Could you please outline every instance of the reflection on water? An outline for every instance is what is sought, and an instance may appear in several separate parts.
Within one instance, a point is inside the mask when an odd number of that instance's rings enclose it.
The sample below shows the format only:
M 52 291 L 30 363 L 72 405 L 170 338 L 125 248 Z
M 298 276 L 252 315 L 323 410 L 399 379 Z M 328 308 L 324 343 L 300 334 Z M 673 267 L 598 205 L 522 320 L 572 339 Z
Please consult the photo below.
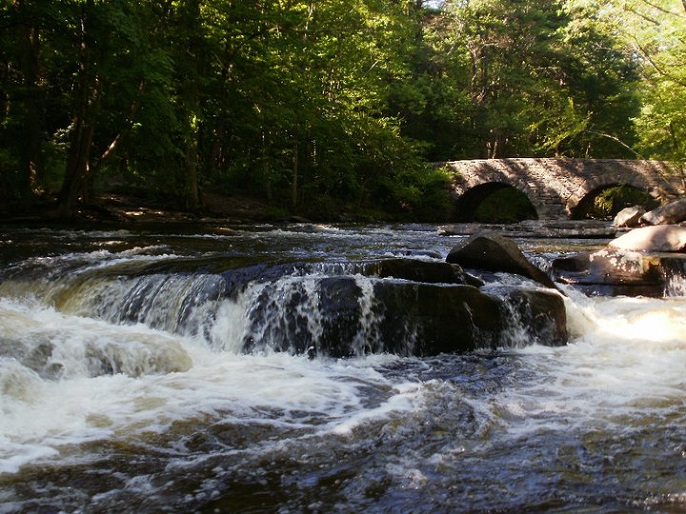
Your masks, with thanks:
M 214 270 L 218 260 L 230 266 L 298 260 L 341 262 L 399 254 L 427 260 L 444 258 L 457 239 L 442 237 L 429 227 L 306 227 L 225 228 L 200 235 L 174 233 L 5 231 L 0 248 L 0 448 L 0 512 L 291 512 L 483 512 L 487 511 L 686 512 L 686 300 L 680 296 L 663 299 L 587 298 L 568 289 L 567 309 L 571 344 L 556 349 L 535 345 L 421 359 L 382 355 L 337 360 L 266 352 L 243 355 L 237 342 L 246 328 L 245 294 L 220 302 L 212 274 L 203 275 L 202 285 L 190 271 L 194 262 Z M 566 250 L 567 241 L 526 241 L 523 247 L 539 260 Z M 132 271 L 153 265 L 166 277 L 155 282 Z M 178 331 L 174 323 L 198 316 L 193 329 Z M 190 296 L 199 300 L 188 305 L 180 300 Z

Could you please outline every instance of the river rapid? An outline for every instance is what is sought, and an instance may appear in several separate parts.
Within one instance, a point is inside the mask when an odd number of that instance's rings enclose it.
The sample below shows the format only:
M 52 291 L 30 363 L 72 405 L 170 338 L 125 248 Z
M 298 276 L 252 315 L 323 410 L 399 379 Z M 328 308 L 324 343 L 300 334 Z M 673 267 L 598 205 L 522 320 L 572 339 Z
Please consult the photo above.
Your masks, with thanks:
M 263 350 L 242 352 L 246 337 L 267 338 L 270 332 L 256 331 L 249 323 L 254 297 L 269 292 L 277 305 L 294 282 L 305 293 L 313 279 L 336 268 L 342 274 L 356 261 L 390 256 L 442 261 L 461 236 L 440 236 L 434 226 L 336 226 L 302 225 L 272 226 L 150 227 L 138 230 L 77 230 L 0 228 L 0 513 L 29 512 L 419 512 L 686 512 L 686 288 L 675 279 L 664 298 L 588 297 L 566 287 L 569 345 L 555 348 L 527 338 L 514 320 L 506 343 L 499 349 L 423 358 L 378 354 L 340 359 Z M 572 251 L 599 247 L 603 240 L 516 240 L 532 261 L 543 267 L 551 258 Z M 310 262 L 309 270 L 287 277 L 253 277 L 264 263 Z M 306 301 L 296 306 L 299 318 L 316 333 L 316 307 Z M 223 272 L 253 268 L 253 275 Z M 502 274 L 498 280 L 511 283 L 517 279 Z

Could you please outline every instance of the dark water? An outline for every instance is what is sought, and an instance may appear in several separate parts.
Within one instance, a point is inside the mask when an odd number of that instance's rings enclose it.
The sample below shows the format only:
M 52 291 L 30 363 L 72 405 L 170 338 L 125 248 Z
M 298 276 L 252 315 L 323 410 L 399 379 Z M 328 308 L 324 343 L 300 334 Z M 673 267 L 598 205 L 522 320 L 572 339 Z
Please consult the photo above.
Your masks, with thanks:
M 358 227 L 299 225 L 295 226 L 158 228 L 143 231 L 72 231 L 0 229 L 0 512 L 686 512 L 686 302 L 682 296 L 663 298 L 587 298 L 570 290 L 566 303 L 571 337 L 569 345 L 552 349 L 522 338 L 521 327 L 513 326 L 510 346 L 493 350 L 420 359 L 381 354 L 348 359 L 314 358 L 275 352 L 241 353 L 252 298 L 277 278 L 245 279 L 237 294 L 225 294 L 226 283 L 217 278 L 222 270 L 278 263 L 308 262 L 316 265 L 296 277 L 301 288 L 325 269 L 344 271 L 358 260 L 392 256 L 441 261 L 459 238 L 439 236 L 431 226 Z M 518 241 L 539 265 L 558 253 L 587 246 L 585 241 Z M 302 315 L 316 328 L 316 314 L 304 304 Z M 678 283 L 669 290 L 679 295 Z

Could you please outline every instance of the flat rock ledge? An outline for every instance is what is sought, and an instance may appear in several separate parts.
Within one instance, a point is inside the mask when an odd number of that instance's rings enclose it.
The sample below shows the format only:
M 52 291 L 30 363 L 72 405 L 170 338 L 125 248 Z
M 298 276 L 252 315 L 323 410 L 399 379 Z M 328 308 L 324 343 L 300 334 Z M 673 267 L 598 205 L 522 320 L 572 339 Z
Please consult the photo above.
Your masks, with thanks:
M 564 345 L 567 341 L 566 312 L 563 298 L 557 291 L 534 288 L 510 288 L 491 295 L 480 288 L 481 282 L 465 273 L 456 264 L 407 259 L 389 259 L 355 263 L 355 275 L 325 276 L 313 279 L 309 276 L 306 284 L 293 280 L 288 281 L 288 288 L 279 280 L 268 283 L 250 308 L 249 330 L 244 342 L 244 352 L 277 351 L 339 358 L 359 356 L 374 353 L 387 353 L 405 356 L 428 356 L 447 353 L 459 353 L 510 346 L 523 343 L 512 339 L 513 334 L 524 334 L 529 345 L 535 342 L 552 346 Z M 300 308 L 307 303 L 308 309 Z

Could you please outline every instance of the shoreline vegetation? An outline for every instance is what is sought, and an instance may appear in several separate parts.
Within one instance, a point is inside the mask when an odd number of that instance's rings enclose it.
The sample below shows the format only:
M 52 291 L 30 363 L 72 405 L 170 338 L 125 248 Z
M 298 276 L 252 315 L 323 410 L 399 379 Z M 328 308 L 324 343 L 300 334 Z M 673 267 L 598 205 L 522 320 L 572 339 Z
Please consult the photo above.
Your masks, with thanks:
M 179 224 L 208 223 L 282 223 L 286 222 L 319 223 L 431 222 L 440 223 L 449 221 L 445 210 L 434 216 L 416 218 L 407 212 L 391 212 L 378 209 L 362 209 L 341 204 L 335 212 L 310 212 L 308 216 L 292 212 L 286 207 L 246 193 L 223 194 L 216 192 L 203 194 L 201 208 L 191 211 L 182 207 L 172 198 L 149 197 L 144 191 L 125 191 L 115 190 L 100 193 L 90 204 L 82 204 L 67 218 L 55 216 L 55 201 L 38 202 L 25 209 L 0 209 L 0 224 L 27 225 L 69 225 L 80 226 L 100 223 L 116 225 L 139 225 L 147 223 L 175 223 Z M 445 191 L 445 202 L 449 201 L 449 194 Z
M 43 198 L 24 208 L 0 204 L 0 224 L 24 225 L 69 226 L 80 227 L 101 224 L 116 226 L 174 223 L 188 224 L 315 223 L 423 223 L 438 225 L 438 231 L 446 234 L 472 234 L 476 225 L 492 225 L 513 235 L 519 234 L 526 237 L 536 233 L 548 237 L 577 233 L 582 237 L 612 237 L 614 233 L 610 223 L 621 210 L 632 207 L 646 213 L 660 204 L 645 191 L 625 186 L 612 186 L 596 191 L 595 197 L 589 197 L 583 217 L 564 219 L 539 219 L 536 210 L 526 195 L 513 187 L 505 187 L 483 197 L 478 205 L 467 212 L 461 207 L 446 178 L 445 182 L 437 182 L 424 195 L 432 200 L 425 205 L 404 206 L 391 210 L 383 205 L 355 205 L 329 199 L 326 208 L 320 210 L 316 204 L 305 212 L 292 210 L 288 205 L 243 192 L 204 191 L 200 197 L 200 207 L 194 210 L 185 209 L 175 197 L 153 196 L 146 190 L 119 187 L 103 190 L 88 203 L 80 204 L 68 218 L 58 215 L 56 198 Z

